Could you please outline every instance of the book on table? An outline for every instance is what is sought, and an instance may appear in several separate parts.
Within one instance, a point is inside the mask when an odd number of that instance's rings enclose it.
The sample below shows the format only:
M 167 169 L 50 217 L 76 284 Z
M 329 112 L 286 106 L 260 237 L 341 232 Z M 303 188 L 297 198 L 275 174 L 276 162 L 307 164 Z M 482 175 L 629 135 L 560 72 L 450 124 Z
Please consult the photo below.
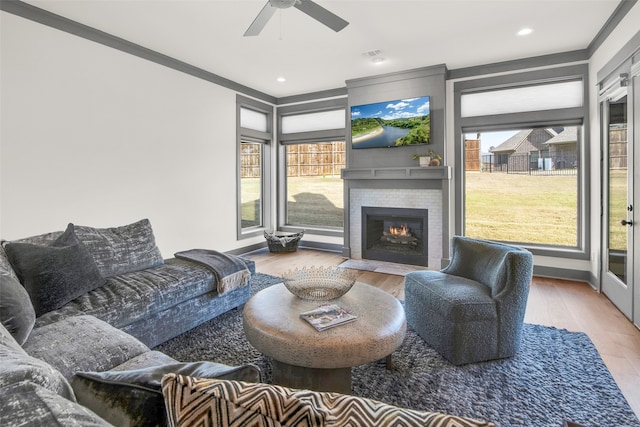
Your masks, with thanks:
M 305 320 L 318 331 L 322 331 L 330 328 L 354 321 L 358 318 L 348 309 L 335 304 L 326 304 L 317 308 L 300 314 L 300 317 Z

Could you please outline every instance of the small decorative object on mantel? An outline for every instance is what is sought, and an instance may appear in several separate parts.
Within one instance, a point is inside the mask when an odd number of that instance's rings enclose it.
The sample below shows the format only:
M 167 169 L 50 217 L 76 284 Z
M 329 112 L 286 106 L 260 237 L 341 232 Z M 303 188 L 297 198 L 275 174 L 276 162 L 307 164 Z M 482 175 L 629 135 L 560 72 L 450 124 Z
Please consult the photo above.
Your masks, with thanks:
M 429 149 L 426 153 L 418 154 L 414 154 L 411 159 L 415 160 L 418 159 L 421 167 L 432 166 L 440 166 L 442 158 L 440 154 Z
M 289 234 L 275 232 L 271 233 L 264 231 L 264 236 L 267 242 L 270 252 L 275 253 L 294 252 L 297 250 L 299 242 L 304 234 L 304 230 L 297 233 Z
M 345 294 L 351 289 L 355 282 L 358 275 L 358 271 L 337 267 L 303 267 L 305 268 L 296 269 L 285 272 L 282 276 L 283 282 L 286 288 L 294 295 L 302 299 L 324 301 L 338 298 Z

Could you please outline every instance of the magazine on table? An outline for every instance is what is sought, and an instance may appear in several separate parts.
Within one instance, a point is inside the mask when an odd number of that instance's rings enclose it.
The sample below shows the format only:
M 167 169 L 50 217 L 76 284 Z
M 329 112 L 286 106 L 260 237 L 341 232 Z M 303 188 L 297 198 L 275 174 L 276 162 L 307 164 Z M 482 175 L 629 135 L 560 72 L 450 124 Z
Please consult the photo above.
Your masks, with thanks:
M 335 304 L 326 304 L 317 308 L 300 314 L 300 316 L 315 328 L 316 330 L 321 331 L 337 326 L 354 321 L 358 318 L 348 309 Z

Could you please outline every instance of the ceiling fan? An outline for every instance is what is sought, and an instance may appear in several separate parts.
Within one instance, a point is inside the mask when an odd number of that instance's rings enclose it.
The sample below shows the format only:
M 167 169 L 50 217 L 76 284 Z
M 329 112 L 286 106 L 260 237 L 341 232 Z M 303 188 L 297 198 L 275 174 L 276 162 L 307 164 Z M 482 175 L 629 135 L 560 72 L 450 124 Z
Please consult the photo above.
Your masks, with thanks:
M 244 36 L 256 36 L 260 33 L 277 9 L 285 9 L 294 7 L 337 32 L 341 30 L 349 24 L 348 22 L 319 5 L 313 1 L 309 0 L 268 0 L 263 8 L 244 34 Z

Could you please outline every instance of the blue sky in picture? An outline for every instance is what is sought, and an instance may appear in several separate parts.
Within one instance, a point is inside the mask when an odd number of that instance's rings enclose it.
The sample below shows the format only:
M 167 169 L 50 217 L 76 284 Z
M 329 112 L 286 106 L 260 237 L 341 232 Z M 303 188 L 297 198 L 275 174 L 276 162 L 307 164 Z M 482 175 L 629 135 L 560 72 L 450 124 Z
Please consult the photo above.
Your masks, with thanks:
M 383 119 L 388 120 L 407 118 L 418 116 L 426 115 L 430 113 L 429 97 L 410 98 L 394 101 L 390 101 L 364 105 L 355 106 L 351 108 L 351 119 L 379 117 Z

